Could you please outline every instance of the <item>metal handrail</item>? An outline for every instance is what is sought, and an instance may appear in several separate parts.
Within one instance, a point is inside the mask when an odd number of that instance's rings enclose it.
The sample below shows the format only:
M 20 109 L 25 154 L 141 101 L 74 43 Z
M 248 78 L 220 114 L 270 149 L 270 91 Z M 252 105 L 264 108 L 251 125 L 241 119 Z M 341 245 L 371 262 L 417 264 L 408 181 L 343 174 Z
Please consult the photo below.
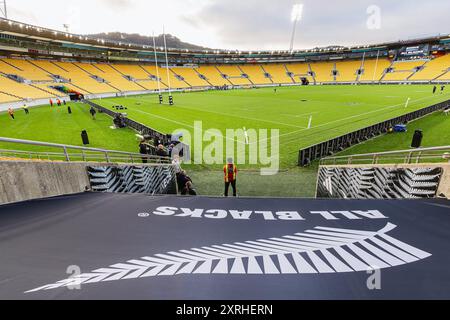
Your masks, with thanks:
M 0 137 L 0 142 L 16 144 L 29 145 L 63 149 L 61 153 L 45 151 L 46 152 L 31 151 L 19 150 L 1 149 L 0 154 L 4 153 L 25 155 L 32 159 L 32 156 L 45 157 L 50 160 L 50 156 L 59 157 L 63 158 L 65 161 L 70 162 L 72 158 L 81 158 L 85 162 L 90 158 L 94 158 L 104 159 L 106 163 L 110 163 L 114 160 L 129 159 L 125 162 L 134 162 L 134 160 L 140 160 L 138 161 L 146 160 L 151 163 L 161 163 L 170 164 L 172 160 L 168 157 L 160 157 L 152 155 L 148 155 L 123 151 L 94 148 L 69 145 L 28 140 Z M 74 150 L 81 151 L 81 153 L 70 153 L 69 150 Z
M 386 160 L 403 160 L 403 163 L 411 163 L 414 161 L 418 164 L 420 160 L 429 159 L 436 159 L 440 157 L 441 161 L 442 160 L 450 159 L 450 146 L 442 146 L 438 147 L 433 147 L 413 149 L 406 150 L 390 151 L 371 153 L 351 155 L 328 157 L 321 159 L 320 164 L 323 165 L 326 163 L 333 162 L 331 163 L 335 164 L 340 160 L 347 160 L 347 164 L 355 164 L 354 161 L 372 161 L 372 164 L 377 164 L 381 160 L 385 159 Z M 444 157 L 447 152 L 449 155 L 448 157 Z

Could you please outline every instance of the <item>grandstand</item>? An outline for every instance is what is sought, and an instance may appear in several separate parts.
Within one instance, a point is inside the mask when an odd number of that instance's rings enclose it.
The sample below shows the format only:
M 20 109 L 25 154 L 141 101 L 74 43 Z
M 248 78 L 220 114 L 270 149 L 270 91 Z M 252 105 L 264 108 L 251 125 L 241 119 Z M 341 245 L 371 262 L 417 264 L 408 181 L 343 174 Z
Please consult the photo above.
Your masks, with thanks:
M 285 64 L 264 64 L 266 65 L 262 65 L 262 67 L 266 74 L 270 77 L 271 81 L 275 84 L 291 84 L 295 83 L 293 79 L 288 75 L 288 71 Z
M 288 64 L 287 63 L 286 68 L 292 75 L 293 80 L 297 83 L 302 83 L 302 78 L 306 79 L 312 83 L 314 82 L 314 79 L 311 74 L 311 70 L 309 64 L 305 63 L 295 63 L 293 64 Z
M 171 89 L 180 90 L 201 87 L 205 88 L 224 85 L 236 87 L 243 86 L 287 85 L 302 84 L 302 79 L 306 79 L 311 83 L 344 83 L 387 82 L 444 82 L 450 80 L 450 53 L 432 60 L 392 61 L 385 59 L 368 59 L 330 62 L 253 64 L 186 66 L 170 67 L 168 75 L 166 68 L 158 67 L 161 89 L 167 89 L 170 81 Z M 158 89 L 156 66 L 146 64 L 81 62 L 75 61 L 69 62 L 65 61 L 33 59 L 29 57 L 25 59 L 19 58 L 0 58 L 0 80 L 2 84 L 2 101 L 6 102 L 49 98 L 63 95 L 52 87 L 61 83 L 67 87 L 83 94 L 111 94 L 133 92 L 154 91 Z
M 406 81 L 426 64 L 426 61 L 420 60 L 416 60 L 412 61 L 395 61 L 391 64 L 389 72 L 386 72 L 384 76 L 381 80 L 386 81 Z M 426 80 L 431 80 L 430 78 Z
M 377 82 L 381 79 L 384 74 L 385 70 L 391 65 L 391 62 L 387 59 L 368 59 L 364 61 L 362 73 L 359 79 L 359 81 L 364 82 Z
M 337 70 L 335 68 L 335 63 L 333 62 L 320 62 L 316 63 L 311 63 L 310 65 L 311 69 L 314 74 L 314 77 L 317 82 L 322 83 L 336 82 L 336 77 L 337 76 L 333 75 L 333 71 Z

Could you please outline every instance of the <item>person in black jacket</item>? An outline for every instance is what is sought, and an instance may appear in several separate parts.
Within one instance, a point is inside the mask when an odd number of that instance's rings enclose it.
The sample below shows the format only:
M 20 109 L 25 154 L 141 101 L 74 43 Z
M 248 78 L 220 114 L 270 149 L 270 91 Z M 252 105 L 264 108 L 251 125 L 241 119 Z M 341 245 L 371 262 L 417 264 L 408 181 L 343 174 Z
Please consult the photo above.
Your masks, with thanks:
M 192 180 L 186 173 L 186 171 L 182 170 L 181 172 L 177 174 L 177 182 L 179 191 L 182 195 L 186 195 L 188 194 L 194 196 L 198 194 L 194 188 Z
M 145 138 L 143 141 L 142 139 L 139 145 L 139 153 L 143 155 L 147 155 L 142 157 L 142 162 L 144 163 L 148 163 L 148 159 L 147 156 L 149 153 L 150 149 L 150 145 L 147 143 L 146 142 Z
M 156 155 L 160 157 L 168 157 L 168 153 L 165 150 L 163 145 L 161 144 L 159 144 L 156 152 Z

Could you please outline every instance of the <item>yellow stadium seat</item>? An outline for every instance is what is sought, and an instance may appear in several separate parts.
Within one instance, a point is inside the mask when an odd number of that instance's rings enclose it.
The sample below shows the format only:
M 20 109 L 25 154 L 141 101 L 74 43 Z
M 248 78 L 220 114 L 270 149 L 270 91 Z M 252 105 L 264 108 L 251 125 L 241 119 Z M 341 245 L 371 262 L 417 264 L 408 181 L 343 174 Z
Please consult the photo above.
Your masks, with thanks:
M 288 76 L 286 66 L 283 64 L 266 64 L 262 65 L 262 67 L 265 71 L 266 73 L 270 74 L 272 82 L 278 84 L 290 84 L 294 83 L 294 80 L 290 77 Z
M 245 73 L 241 70 L 240 70 L 239 66 L 233 65 L 219 65 L 217 67 L 220 73 L 228 76 L 228 81 L 229 81 L 234 85 L 250 85 L 252 84 L 249 79 L 242 76 Z
M 316 82 L 323 83 L 332 82 L 334 81 L 334 77 L 332 73 L 334 69 L 335 64 L 332 62 L 316 62 L 310 64 L 311 69 L 314 73 Z
M 391 63 L 388 59 L 382 58 L 380 59 L 367 59 L 364 61 L 363 68 L 363 73 L 360 77 L 359 81 L 364 82 L 378 82 L 381 78 L 383 76 L 384 72 L 391 64 Z
M 259 65 L 241 65 L 240 68 L 242 72 L 248 75 L 251 82 L 256 85 L 260 85 L 271 84 L 273 83 L 270 78 L 265 77 L 265 72 L 261 66 Z
M 425 61 L 421 60 L 417 60 L 415 61 L 397 61 L 392 64 L 391 68 L 393 68 L 393 72 L 387 73 L 385 75 L 383 79 L 381 80 L 386 81 L 404 81 L 406 80 L 415 73 L 415 68 L 425 65 Z
M 450 54 L 445 55 L 429 61 L 423 66 L 423 69 L 414 74 L 409 80 L 430 81 L 436 79 L 445 80 L 449 79 L 450 74 L 447 72 L 450 68 Z M 447 73 L 447 78 L 446 76 Z
M 308 74 L 310 71 L 309 64 L 307 63 L 293 63 L 289 64 L 286 64 L 286 66 L 287 70 L 293 74 L 293 78 L 296 83 L 302 83 L 301 79 L 305 77 L 308 81 L 313 82 L 314 80 L 312 76 Z
M 362 67 L 362 61 L 360 60 L 356 60 L 352 61 L 342 61 L 336 62 L 336 68 L 337 72 L 336 81 L 339 82 L 356 82 L 356 81 L 358 77 L 357 71 Z
M 211 66 L 207 65 L 209 66 L 200 66 L 197 70 L 199 73 L 206 77 L 207 81 L 213 85 L 214 86 L 232 85 L 231 84 L 231 83 L 222 77 L 221 74 L 215 66 Z
M 171 71 L 176 74 L 184 78 L 185 80 L 190 86 L 195 87 L 207 87 L 211 85 L 205 80 L 201 78 L 199 74 L 196 70 L 195 68 L 190 68 L 184 67 L 182 68 L 172 68 Z

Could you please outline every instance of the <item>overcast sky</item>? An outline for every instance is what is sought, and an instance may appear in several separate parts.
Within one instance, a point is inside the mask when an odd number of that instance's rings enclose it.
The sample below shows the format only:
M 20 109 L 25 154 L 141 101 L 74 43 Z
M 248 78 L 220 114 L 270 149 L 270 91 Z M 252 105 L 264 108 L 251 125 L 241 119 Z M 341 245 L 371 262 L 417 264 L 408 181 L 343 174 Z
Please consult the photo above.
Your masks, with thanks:
M 166 25 L 166 31 L 185 41 L 212 48 L 249 50 L 268 49 L 288 49 L 292 30 L 291 11 L 295 3 L 304 3 L 303 19 L 298 24 L 295 47 L 299 49 L 312 48 L 317 46 L 366 44 L 450 33 L 450 0 L 288 0 L 89 0 L 7 0 L 10 19 L 61 30 L 65 23 L 70 25 L 70 32 L 83 34 L 116 31 L 149 35 L 154 31 L 158 34 L 162 32 L 162 24 Z

